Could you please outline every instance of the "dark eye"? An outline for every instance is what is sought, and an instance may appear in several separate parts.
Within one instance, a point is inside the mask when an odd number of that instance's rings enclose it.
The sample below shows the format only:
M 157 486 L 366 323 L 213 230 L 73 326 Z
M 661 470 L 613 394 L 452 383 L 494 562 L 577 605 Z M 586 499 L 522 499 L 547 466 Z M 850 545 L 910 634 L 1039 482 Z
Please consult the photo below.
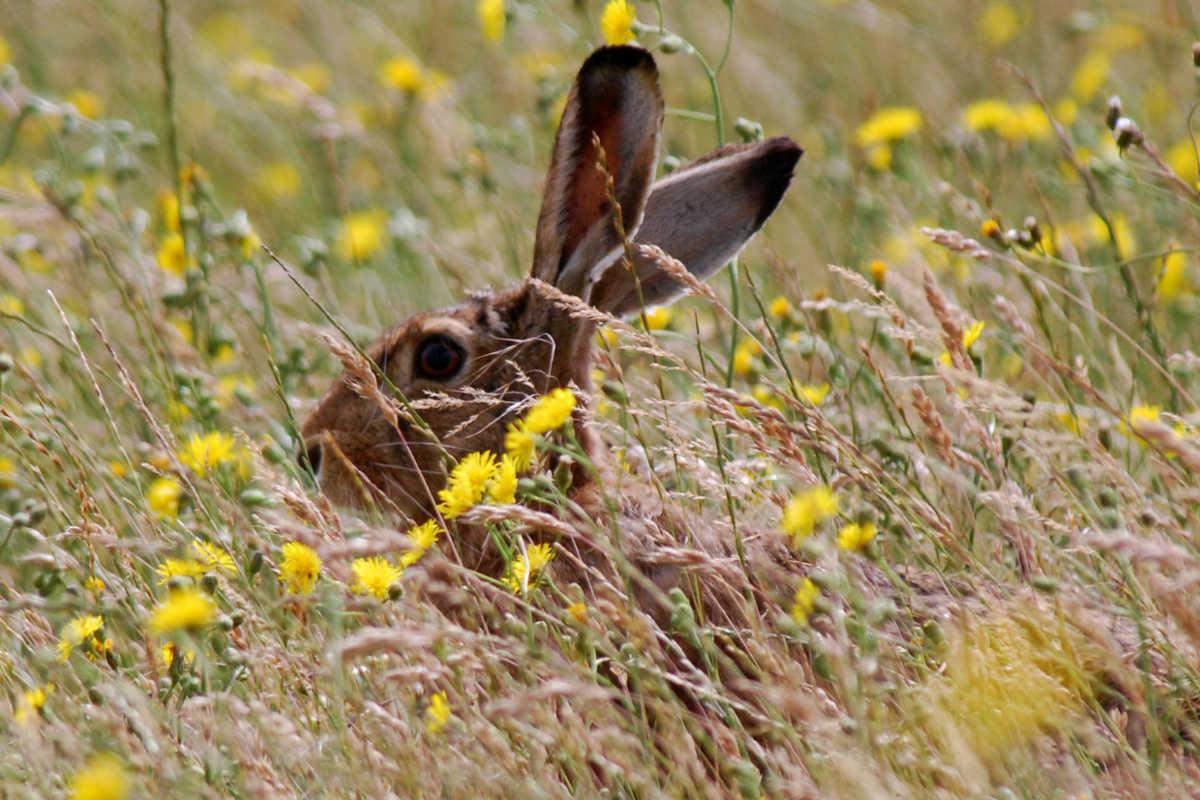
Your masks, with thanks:
M 457 374 L 465 359 L 464 349 L 455 341 L 443 335 L 434 335 L 421 342 L 418 346 L 416 354 L 416 372 L 421 377 L 439 380 L 445 380 Z

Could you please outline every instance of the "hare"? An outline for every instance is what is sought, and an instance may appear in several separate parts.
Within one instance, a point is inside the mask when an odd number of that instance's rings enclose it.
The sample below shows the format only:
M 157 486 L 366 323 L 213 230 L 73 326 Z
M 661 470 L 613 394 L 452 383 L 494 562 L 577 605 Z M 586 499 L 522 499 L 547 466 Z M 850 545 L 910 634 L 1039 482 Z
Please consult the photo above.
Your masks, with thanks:
M 790 138 L 779 137 L 752 144 L 724 146 L 655 183 L 664 110 L 656 64 L 648 52 L 632 45 L 599 48 L 582 64 L 568 98 L 556 136 L 537 226 L 532 270 L 525 282 L 504 291 L 477 293 L 458 306 L 409 318 L 382 336 L 366 353 L 377 369 L 408 400 L 448 395 L 454 402 L 423 404 L 419 413 L 427 431 L 399 415 L 382 413 L 379 401 L 362 392 L 361 378 L 348 371 L 337 380 L 302 427 L 303 453 L 326 496 L 340 505 L 374 504 L 414 519 L 434 517 L 437 493 L 445 479 L 446 454 L 456 458 L 473 451 L 503 452 L 505 427 L 523 413 L 529 399 L 557 387 L 572 387 L 585 404 L 592 390 L 590 373 L 597 322 L 565 311 L 551 297 L 561 292 L 614 316 L 634 315 L 646 304 L 664 304 L 676 298 L 684 288 L 637 245 L 655 245 L 681 263 L 698 279 L 706 279 L 734 257 L 772 214 L 786 191 L 802 151 Z M 459 537 L 452 543 L 466 564 L 480 569 L 488 561 L 486 536 L 469 543 Z M 573 422 L 579 443 L 599 459 L 603 448 L 588 427 L 583 409 L 576 410 Z M 572 491 L 586 491 L 586 476 L 580 474 Z

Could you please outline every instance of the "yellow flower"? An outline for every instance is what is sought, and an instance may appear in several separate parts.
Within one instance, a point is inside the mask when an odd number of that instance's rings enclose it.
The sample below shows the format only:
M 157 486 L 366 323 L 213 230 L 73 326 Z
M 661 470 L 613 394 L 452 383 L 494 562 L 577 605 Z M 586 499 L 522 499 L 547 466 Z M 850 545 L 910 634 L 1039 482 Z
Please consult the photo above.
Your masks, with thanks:
M 1197 164 L 1197 148 L 1189 137 L 1180 141 L 1171 146 L 1166 152 L 1164 157 L 1171 169 L 1190 185 L 1195 185 L 1200 178 L 1200 171 Z
M 746 375 L 752 372 L 755 366 L 754 360 L 756 355 L 761 352 L 761 348 L 755 340 L 749 339 L 744 339 L 738 343 L 733 358 L 733 368 L 735 373 L 739 375 Z
M 21 722 L 41 713 L 49 694 L 53 692 L 54 684 L 46 684 L 45 687 L 35 687 L 25 691 L 17 708 L 14 713 L 14 721 Z
M 821 591 L 811 579 L 805 577 L 796 590 L 790 611 L 792 619 L 798 624 L 807 624 L 809 617 L 815 608 L 816 603 Z
M 147 506 L 158 518 L 174 520 L 178 515 L 180 497 L 182 490 L 181 484 L 169 477 L 161 477 L 154 480 L 150 485 L 146 494 Z
M 13 316 L 21 316 L 24 312 L 25 308 L 21 300 L 11 294 L 0 294 L 0 314 L 5 314 Z
M 287 592 L 295 594 L 306 594 L 313 590 L 320 573 L 322 562 L 315 550 L 301 542 L 287 542 L 281 547 L 282 559 L 279 570 L 280 580 L 284 582 Z
M 454 467 L 449 476 L 446 487 L 439 491 L 439 504 L 438 509 L 446 519 L 454 519 L 481 502 L 498 467 L 494 454 L 489 451 L 469 453 Z
M 203 435 L 193 434 L 179 454 L 179 460 L 196 474 L 202 477 L 216 471 L 220 467 L 227 464 L 234 464 L 247 471 L 249 466 L 245 463 L 246 454 L 231 435 L 218 431 L 214 431 Z
M 1055 103 L 1053 110 L 1055 118 L 1063 125 L 1068 127 L 1074 124 L 1078 116 L 1078 104 L 1070 97 L 1063 97 Z
M 425 714 L 425 724 L 428 732 L 437 735 L 445 726 L 453 714 L 445 692 L 438 692 L 432 696 Z
M 172 192 L 164 189 L 157 197 L 158 210 L 162 229 L 170 233 L 177 233 L 181 230 L 180 207 L 178 197 Z
M 92 756 L 84 767 L 71 778 L 69 800 L 124 800 L 129 794 L 129 781 L 124 768 L 114 755 L 105 753 Z
M 626 44 L 633 40 L 635 36 L 633 29 L 636 19 L 636 10 L 632 2 L 625 0 L 609 0 L 602 12 L 600 25 L 605 42 L 610 45 L 617 45 Z
M 588 620 L 587 604 L 578 601 L 570 604 L 566 609 L 566 613 L 568 617 L 577 624 L 582 625 L 586 624 Z
M 1166 303 L 1174 301 L 1194 290 L 1188 275 L 1188 257 L 1183 251 L 1174 250 L 1163 257 L 1156 293 L 1160 302 Z
M 366 261 L 376 255 L 383 247 L 386 241 L 386 213 L 380 209 L 369 209 L 348 214 L 343 220 L 338 232 L 334 245 L 334 253 L 344 261 Z
M 855 141 L 858 146 L 865 148 L 901 140 L 920 130 L 922 126 L 922 117 L 917 109 L 910 107 L 885 107 L 880 109 L 856 129 Z
M 156 255 L 157 261 L 161 269 L 181 278 L 191 265 L 195 262 L 187 253 L 183 236 L 179 233 L 170 233 L 163 237 Z
M 992 219 L 986 219 L 981 223 L 980 230 L 980 235 L 985 238 L 992 238 L 998 236 L 1001 231 L 1000 226 L 996 220 Z
M 477 7 L 477 14 L 480 26 L 484 36 L 489 42 L 498 42 L 502 40 L 505 32 L 506 22 L 505 4 L 503 0 L 479 0 Z
M 173 579 L 179 577 L 194 578 L 205 574 L 206 570 L 203 564 L 190 559 L 168 558 L 156 568 L 156 572 L 159 576 L 159 586 L 168 584 Z
M 511 563 L 505 582 L 509 589 L 515 593 L 527 594 L 529 589 L 535 582 L 540 572 L 547 566 L 554 556 L 553 550 L 549 544 L 543 544 L 530 545 L 523 554 L 516 555 Z
M 191 546 L 193 556 L 202 566 L 207 571 L 221 571 L 231 574 L 236 572 L 235 564 L 231 556 L 223 549 L 210 543 L 195 539 Z
M 811 535 L 817 524 L 836 515 L 839 507 L 837 496 L 829 487 L 821 485 L 793 494 L 785 508 L 780 526 L 782 531 L 792 537 L 794 545 Z
M 516 492 L 518 480 L 517 475 L 517 461 L 511 456 L 506 454 L 501 457 L 497 471 L 491 482 L 488 491 L 488 498 L 490 502 L 501 504 L 511 504 L 516 502 Z
M 576 399 L 571 390 L 564 388 L 556 388 L 541 397 L 526 415 L 523 421 L 526 430 L 534 434 L 541 434 L 556 430 L 561 427 L 569 420 L 576 405 Z
M 174 641 L 166 641 L 160 650 L 159 656 L 164 668 L 169 670 L 174 663 L 176 658 L 180 652 L 179 646 Z M 183 659 L 183 663 L 187 665 L 193 664 L 195 660 L 195 651 L 189 647 L 182 650 Z
M 426 83 L 426 77 L 420 65 L 410 58 L 403 56 L 397 56 L 385 62 L 381 67 L 379 73 L 379 79 L 385 87 L 393 88 L 411 94 L 416 94 L 422 91 Z
M 977 29 L 980 37 L 989 47 L 998 48 L 1008 43 L 1018 32 L 1020 28 L 1020 23 L 1017 13 L 1010 3 L 1000 0 L 994 0 L 987 5 L 977 21 Z
M 523 421 L 508 425 L 505 438 L 505 455 L 511 459 L 519 471 L 523 471 L 529 468 L 535 453 L 535 435 L 526 429 Z
M 294 197 L 299 193 L 301 186 L 301 175 L 295 166 L 287 162 L 280 161 L 268 164 L 258 169 L 252 182 L 255 189 L 263 196 L 274 199 L 289 199 Z
M 10 488 L 15 485 L 16 479 L 16 470 L 15 465 L 11 458 L 4 456 L 0 456 L 0 488 Z
M 964 350 L 969 351 L 974 344 L 979 340 L 986 324 L 984 321 L 973 321 L 969 327 L 963 330 L 962 335 L 962 345 Z
M 797 384 L 795 387 L 800 396 L 809 403 L 815 406 L 819 406 L 826 398 L 831 388 L 829 383 L 825 382 L 820 384 Z
M 1077 101 L 1085 104 L 1089 102 L 1101 88 L 1107 79 L 1110 70 L 1111 60 L 1108 52 L 1101 50 L 1093 50 L 1087 54 L 1074 71 L 1071 78 L 1071 91 Z
M 415 563 L 435 544 L 442 532 L 441 527 L 432 519 L 409 530 L 406 535 L 410 548 L 400 556 L 401 567 L 408 567 Z
M 1131 408 L 1129 413 L 1128 418 L 1131 423 L 1142 422 L 1156 422 L 1160 419 L 1161 406 L 1155 405 L 1138 405 Z
M 652 306 L 645 309 L 646 323 L 649 330 L 659 330 L 667 328 L 672 320 L 673 313 L 669 306 Z
M 888 265 L 882 260 L 877 259 L 871 261 L 869 265 L 869 273 L 876 288 L 881 288 L 885 282 L 888 269 Z
M 1078 436 L 1083 428 L 1083 421 L 1075 414 L 1068 411 L 1060 411 L 1055 416 L 1058 422 L 1068 431 Z
M 1002 100 L 991 98 L 974 102 L 965 109 L 963 115 L 964 126 L 975 132 L 992 132 L 1004 139 L 1013 142 L 1021 142 L 1029 140 L 1043 140 L 1052 136 L 1052 126 L 1049 118 L 1039 104 L 1025 103 L 1013 106 Z
M 65 98 L 67 102 L 73 104 L 80 116 L 90 119 L 97 119 L 103 112 L 103 103 L 97 94 L 87 90 L 77 89 L 69 93 Z
M 780 318 L 787 317 L 791 312 L 791 307 L 789 302 L 786 297 L 780 295 L 772 300 L 768 309 L 769 314 L 773 317 Z
M 872 522 L 862 523 L 852 523 L 843 527 L 839 533 L 838 542 L 840 548 L 851 552 L 860 551 L 877 536 L 877 528 Z
M 892 148 L 889 144 L 881 143 L 882 144 L 871 145 L 866 151 L 866 163 L 871 170 L 882 173 L 890 170 L 892 166 L 894 153 Z
M 11 58 L 11 50 L 6 40 L 0 35 L 0 65 L 7 64 Z
M 210 624 L 215 617 L 217 608 L 211 598 L 203 592 L 193 588 L 184 588 L 169 593 L 165 602 L 156 607 L 149 622 L 149 629 L 156 634 L 169 634 L 182 630 L 197 630 Z
M 101 579 L 94 575 L 87 578 L 84 583 L 84 588 L 88 591 L 95 595 L 102 594 L 106 586 Z
M 60 632 L 60 638 L 58 643 L 59 661 L 63 662 L 67 661 L 74 650 L 78 647 L 88 646 L 85 651 L 89 658 L 102 653 L 111 648 L 111 640 L 105 641 L 98 635 L 104 626 L 103 617 L 96 615 L 84 615 L 71 620 Z
M 355 559 L 351 566 L 356 580 L 351 589 L 355 594 L 370 595 L 379 600 L 387 600 L 390 587 L 399 580 L 403 571 L 380 556 Z

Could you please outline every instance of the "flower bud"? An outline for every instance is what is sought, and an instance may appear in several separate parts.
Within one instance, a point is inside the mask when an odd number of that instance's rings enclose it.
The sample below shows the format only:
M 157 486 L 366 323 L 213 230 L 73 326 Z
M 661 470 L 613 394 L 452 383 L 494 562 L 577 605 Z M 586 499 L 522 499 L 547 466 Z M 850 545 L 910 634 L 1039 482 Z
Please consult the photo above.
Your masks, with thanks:
M 1113 95 L 1107 101 L 1105 116 L 1105 124 L 1110 130 L 1114 130 L 1118 121 L 1122 116 L 1123 109 L 1119 96 Z
M 1141 144 L 1143 140 L 1143 135 L 1136 123 L 1132 119 L 1125 117 L 1121 117 L 1116 123 L 1113 130 L 1118 149 L 1123 150 L 1127 149 L 1129 146 Z

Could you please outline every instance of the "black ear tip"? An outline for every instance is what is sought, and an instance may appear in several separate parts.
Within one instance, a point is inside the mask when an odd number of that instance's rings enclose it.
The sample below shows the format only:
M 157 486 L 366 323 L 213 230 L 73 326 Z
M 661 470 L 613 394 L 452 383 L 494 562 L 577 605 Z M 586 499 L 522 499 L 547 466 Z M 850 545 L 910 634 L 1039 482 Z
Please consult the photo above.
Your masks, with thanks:
M 754 160 L 754 167 L 748 176 L 748 180 L 760 188 L 762 201 L 754 226 L 755 230 L 762 226 L 778 205 L 789 186 L 794 173 L 795 167 L 803 153 L 803 149 L 789 137 L 779 136 L 764 141 L 758 145 L 759 152 Z
M 650 52 L 641 47 L 630 45 L 613 45 L 598 48 L 586 59 L 580 70 L 581 74 L 599 68 L 608 68 L 624 70 L 631 70 L 646 69 L 657 72 L 656 62 Z

